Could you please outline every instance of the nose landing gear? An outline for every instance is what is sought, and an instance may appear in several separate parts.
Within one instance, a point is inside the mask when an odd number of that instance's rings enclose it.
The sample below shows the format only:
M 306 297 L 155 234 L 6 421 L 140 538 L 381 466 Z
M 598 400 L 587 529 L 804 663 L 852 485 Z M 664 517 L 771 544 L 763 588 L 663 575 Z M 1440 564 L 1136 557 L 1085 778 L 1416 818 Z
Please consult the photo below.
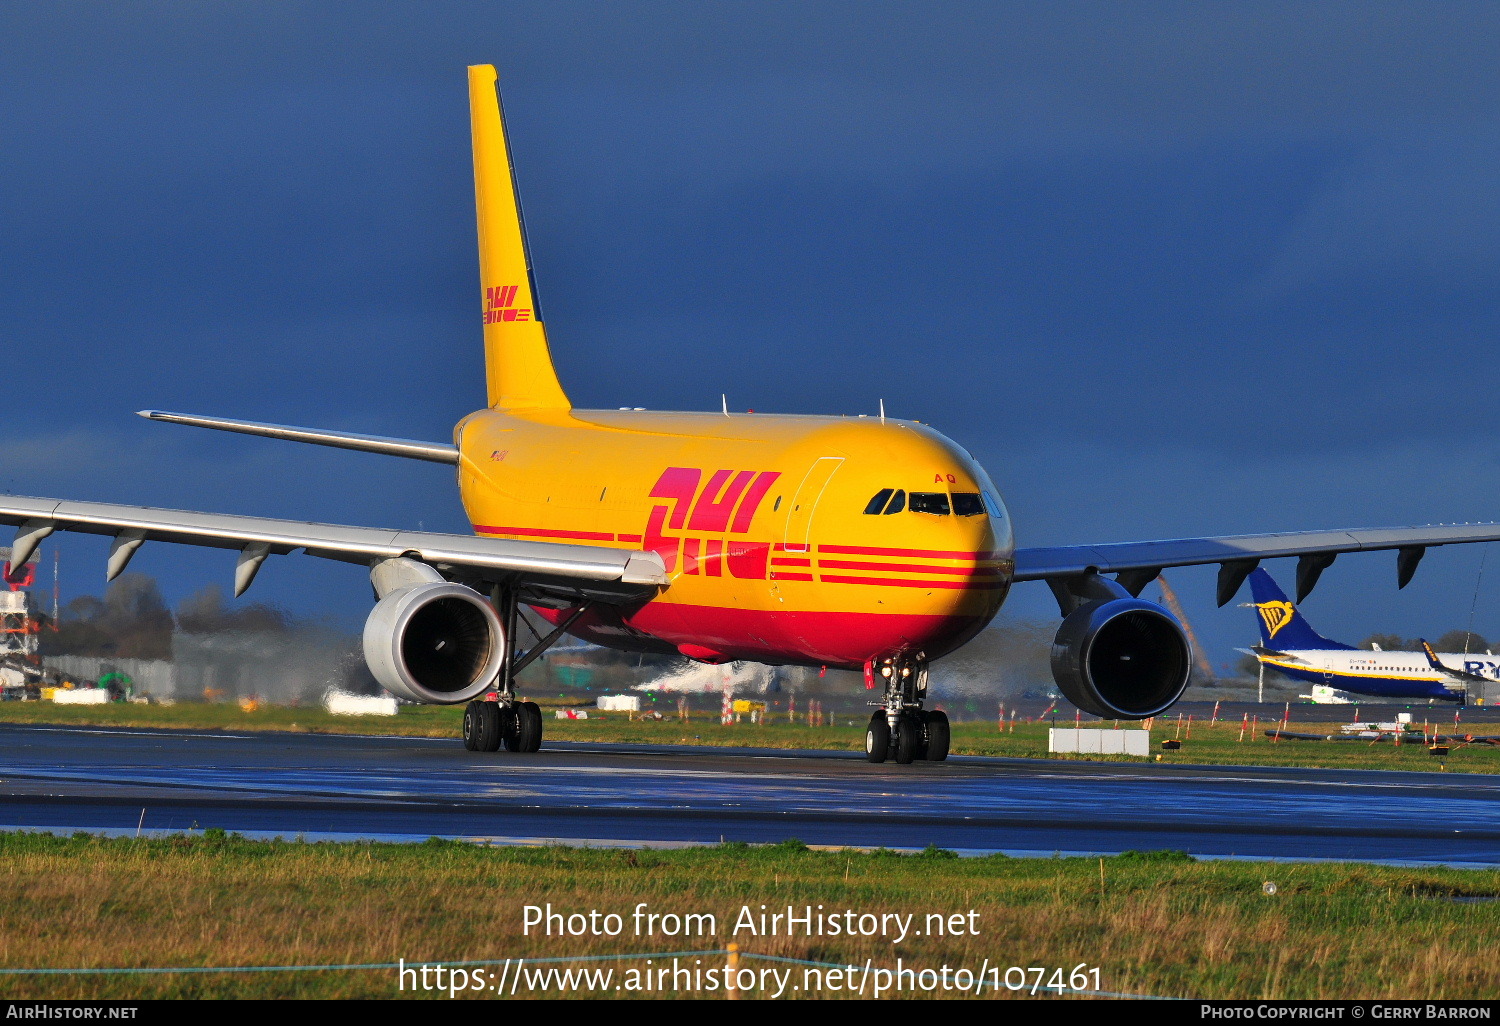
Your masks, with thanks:
M 919 760 L 939 762 L 947 758 L 950 746 L 950 729 L 948 719 L 942 711 L 922 709 L 927 693 L 928 671 L 926 660 L 919 654 L 876 661 L 867 668 L 867 673 L 884 688 L 884 699 L 872 715 L 866 732 L 866 755 L 869 762 L 882 763 L 893 754 L 897 763 L 904 765 Z

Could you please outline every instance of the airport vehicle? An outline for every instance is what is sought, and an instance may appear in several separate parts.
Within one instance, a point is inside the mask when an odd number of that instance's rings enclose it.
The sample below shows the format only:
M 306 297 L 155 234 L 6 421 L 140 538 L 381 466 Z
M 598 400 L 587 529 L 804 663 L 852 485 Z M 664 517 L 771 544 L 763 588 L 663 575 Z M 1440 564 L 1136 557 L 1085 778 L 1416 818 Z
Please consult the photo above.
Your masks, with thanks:
M 1388 698 L 1426 698 L 1465 703 L 1475 686 L 1500 680 L 1500 658 L 1488 654 L 1435 653 L 1424 640 L 1420 652 L 1358 649 L 1326 638 L 1317 633 L 1264 569 L 1257 569 L 1249 576 L 1262 644 L 1250 650 L 1260 662 L 1293 679 L 1336 688 L 1344 692 Z
M 365 657 L 378 680 L 397 696 L 423 703 L 467 703 L 463 734 L 470 749 L 535 751 L 541 740 L 541 713 L 515 695 L 514 676 L 564 633 L 621 649 L 676 653 L 708 663 L 741 660 L 860 669 L 880 698 L 866 733 L 870 760 L 942 760 L 948 749 L 947 719 L 925 708 L 928 664 L 964 644 L 992 620 L 1014 582 L 1047 581 L 1063 618 L 1053 649 L 1053 671 L 1061 691 L 1078 707 L 1102 716 L 1133 719 L 1156 715 L 1177 701 L 1188 681 L 1191 647 L 1177 618 L 1138 595 L 1166 567 L 1218 563 L 1221 606 L 1263 558 L 1298 556 L 1299 591 L 1305 594 L 1340 552 L 1396 549 L 1402 585 L 1428 546 L 1500 539 L 1498 525 L 1282 534 L 1016 549 L 1010 518 L 985 470 L 961 447 L 927 425 L 897 419 L 574 409 L 554 371 L 531 270 L 493 67 L 469 68 L 488 405 L 458 422 L 451 445 L 148 410 L 151 419 L 452 464 L 475 536 L 388 530 L 40 498 L 0 498 L 0 522 L 16 525 L 15 559 L 25 561 L 54 530 L 112 535 L 106 574 L 113 579 L 147 540 L 238 549 L 234 592 L 243 593 L 268 557 L 296 551 L 367 566 L 378 598 L 364 630 Z M 539 609 L 554 629 L 521 648 L 520 606 Z

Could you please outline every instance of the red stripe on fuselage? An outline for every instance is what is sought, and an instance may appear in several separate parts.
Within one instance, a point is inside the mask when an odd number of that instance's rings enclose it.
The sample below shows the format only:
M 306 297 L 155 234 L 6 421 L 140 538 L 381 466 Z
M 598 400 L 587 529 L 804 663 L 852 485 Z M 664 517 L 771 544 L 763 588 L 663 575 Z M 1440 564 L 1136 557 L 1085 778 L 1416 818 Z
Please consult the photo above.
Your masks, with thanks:
M 831 545 L 818 545 L 818 551 L 823 553 L 853 555 L 894 556 L 925 558 L 974 560 L 982 561 L 997 558 L 997 553 L 990 551 L 955 551 Z
M 599 541 L 615 541 L 616 537 L 613 533 L 500 526 L 474 525 L 475 531 L 479 534 L 533 537 Z
M 906 579 L 859 577 L 823 574 L 820 579 L 824 583 L 853 584 L 925 589 L 972 590 L 990 590 L 1004 587 L 1004 582 L 971 581 L 916 580 Z
M 914 564 L 866 562 L 820 559 L 820 568 L 833 569 L 927 573 L 954 576 L 994 576 L 1000 572 L 999 568 L 963 567 L 950 567 Z

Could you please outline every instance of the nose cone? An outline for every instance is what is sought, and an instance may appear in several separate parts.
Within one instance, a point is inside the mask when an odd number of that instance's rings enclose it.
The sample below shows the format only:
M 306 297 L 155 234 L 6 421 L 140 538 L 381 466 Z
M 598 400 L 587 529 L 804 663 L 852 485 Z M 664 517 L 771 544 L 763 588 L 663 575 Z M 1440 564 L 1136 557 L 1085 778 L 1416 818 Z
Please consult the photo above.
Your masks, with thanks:
M 858 638 L 846 637 L 844 663 L 857 650 L 865 659 L 919 653 L 930 660 L 955 650 L 985 627 L 1003 604 L 1013 574 L 1013 537 L 1007 513 L 986 474 L 963 449 L 930 428 L 909 422 L 865 422 L 845 428 L 837 440 L 837 450 L 850 454 L 819 503 L 816 571 L 830 598 L 851 613 L 861 611 L 866 628 Z
M 911 639 L 913 648 L 923 651 L 930 660 L 956 650 L 984 629 L 999 611 L 1008 593 L 1013 571 L 1013 547 L 1008 519 L 993 517 L 987 514 L 982 516 L 952 517 L 951 541 L 953 553 L 973 554 L 969 560 L 954 560 L 952 565 L 965 567 L 965 576 L 957 578 L 962 587 L 934 589 L 922 595 L 934 617 L 927 629 Z

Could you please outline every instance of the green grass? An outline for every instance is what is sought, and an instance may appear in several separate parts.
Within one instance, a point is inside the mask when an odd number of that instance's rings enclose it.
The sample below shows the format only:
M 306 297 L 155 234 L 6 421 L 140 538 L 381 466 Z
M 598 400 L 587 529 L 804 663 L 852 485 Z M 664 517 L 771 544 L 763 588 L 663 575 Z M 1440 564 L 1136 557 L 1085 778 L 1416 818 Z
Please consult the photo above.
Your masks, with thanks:
M 250 713 L 230 704 L 59 706 L 46 702 L 0 702 L 0 722 L 241 731 L 266 730 L 458 738 L 463 708 L 403 706 L 396 717 L 332 715 L 317 708 L 265 707 Z M 1179 751 L 1163 752 L 1159 742 L 1177 732 L 1175 721 L 1156 723 L 1152 760 L 1167 763 L 1408 770 L 1500 773 L 1500 749 L 1478 744 L 1454 748 L 1441 765 L 1423 746 L 1340 742 L 1270 741 L 1261 730 L 1239 741 L 1240 722 L 1195 723 Z M 623 713 L 602 714 L 592 710 L 589 721 L 550 719 L 550 707 L 564 703 L 543 699 L 546 737 L 563 741 L 714 745 L 863 751 L 863 726 L 809 727 L 804 722 L 788 723 L 783 712 L 762 726 L 745 722 L 721 727 L 717 714 L 695 714 L 690 721 L 630 719 Z M 1148 761 L 1124 756 L 1050 756 L 1046 751 L 1048 723 L 1020 723 L 1002 733 L 994 722 L 954 723 L 954 754 L 1094 761 Z M 1336 723 L 1297 723 L 1293 728 L 1302 732 L 1337 733 Z M 1434 726 L 1451 733 L 1451 718 Z M 1497 732 L 1493 726 L 1484 725 L 1476 733 Z M 1057 725 L 1072 726 L 1071 719 Z
M 1104 991 L 1182 997 L 1255 998 L 1453 998 L 1494 996 L 1500 983 L 1490 940 L 1500 931 L 1500 903 L 1454 901 L 1500 894 L 1500 872 L 1321 864 L 1198 862 L 1177 854 L 1103 859 L 959 859 L 935 849 L 919 855 L 807 850 L 794 843 L 758 848 L 736 845 L 668 851 L 487 848 L 450 841 L 413 845 L 260 843 L 212 832 L 210 836 L 144 840 L 0 834 L 0 968 L 316 965 L 565 957 L 718 949 L 735 940 L 752 968 L 757 954 L 828 962 L 941 968 L 1098 966 Z M 273 973 L 0 975 L 0 998 L 399 997 L 394 969 Z M 976 915 L 977 936 L 911 936 L 898 945 L 879 938 L 763 937 L 729 932 L 742 908 L 764 905 L 906 914 Z M 560 913 L 617 913 L 626 927 L 619 938 L 524 935 L 523 905 L 548 905 Z M 719 932 L 703 937 L 632 936 L 631 912 L 643 901 L 651 912 L 714 913 Z M 618 973 L 643 964 L 643 958 L 613 963 Z

